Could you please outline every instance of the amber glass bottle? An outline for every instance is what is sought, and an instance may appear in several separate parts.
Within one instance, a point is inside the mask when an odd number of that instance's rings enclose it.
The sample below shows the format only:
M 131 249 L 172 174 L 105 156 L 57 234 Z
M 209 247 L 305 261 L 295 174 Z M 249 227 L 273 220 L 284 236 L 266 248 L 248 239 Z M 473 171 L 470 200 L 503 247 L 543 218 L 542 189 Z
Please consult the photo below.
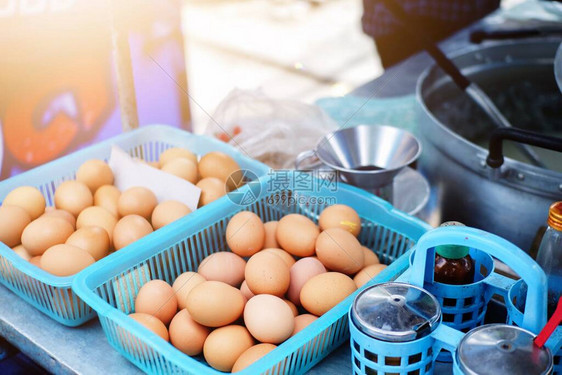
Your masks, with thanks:
M 436 247 L 434 277 L 434 281 L 446 284 L 460 285 L 469 284 L 474 282 L 474 261 L 469 254 L 469 248 L 464 246 L 452 245 L 445 245 Z M 456 222 L 446 222 L 440 226 L 464 226 L 463 224 Z

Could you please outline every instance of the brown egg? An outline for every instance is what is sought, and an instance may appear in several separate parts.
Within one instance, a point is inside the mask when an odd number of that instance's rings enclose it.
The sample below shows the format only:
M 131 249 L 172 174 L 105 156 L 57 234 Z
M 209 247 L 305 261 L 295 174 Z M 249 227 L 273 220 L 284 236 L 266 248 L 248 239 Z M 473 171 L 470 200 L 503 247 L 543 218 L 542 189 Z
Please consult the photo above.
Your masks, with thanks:
M 112 185 L 103 185 L 97 189 L 94 195 L 94 205 L 101 207 L 105 209 L 117 218 L 119 217 L 118 206 L 119 197 L 122 195 L 118 188 Z
M 57 276 L 68 276 L 73 275 L 95 262 L 94 258 L 86 251 L 71 245 L 64 244 L 60 244 L 51 247 L 45 251 L 40 260 L 41 268 L 50 273 Z
M 230 191 L 241 186 L 243 178 L 243 174 L 239 165 L 233 158 L 228 155 L 221 152 L 210 152 L 202 157 L 199 163 L 199 172 L 202 178 L 215 177 L 226 183 Z
M 300 307 L 300 293 L 304 284 L 314 276 L 327 272 L 325 267 L 318 259 L 311 257 L 307 257 L 299 260 L 290 268 L 290 284 L 287 293 L 288 299 Z
M 305 216 L 297 214 L 291 214 L 285 216 L 279 221 L 276 232 L 276 238 L 282 249 L 283 249 L 295 256 L 305 257 L 314 255 L 316 238 L 317 238 L 320 232 L 316 224 Z
M 63 244 L 73 232 L 74 228 L 64 219 L 52 217 L 39 217 L 24 228 L 22 235 L 22 244 L 31 256 L 41 255 L 49 248 L 58 244 Z
M 23 245 L 20 244 L 12 249 L 15 253 L 23 259 L 30 262 L 31 256 L 23 246 Z
M 314 315 L 310 314 L 303 314 L 295 317 L 295 321 L 294 328 L 293 332 L 291 336 L 293 336 L 304 329 L 305 328 L 313 322 L 318 319 L 318 317 Z
M 380 264 L 380 261 L 376 253 L 370 249 L 364 246 L 362 246 L 362 248 L 364 256 L 364 267 L 375 264 Z
M 192 319 L 187 310 L 184 309 L 179 311 L 172 320 L 169 327 L 169 334 L 171 343 L 182 352 L 190 356 L 194 356 L 199 354 L 202 352 L 204 343 L 210 332 L 210 329 L 199 324 Z
M 319 217 L 319 226 L 322 231 L 331 228 L 340 228 L 345 230 L 356 236 L 358 235 L 361 229 L 361 221 L 356 211 L 352 208 L 346 205 L 341 204 L 337 204 L 326 208 L 322 212 Z
M 349 275 L 354 274 L 364 267 L 364 254 L 361 245 L 355 236 L 346 230 L 339 228 L 330 228 L 322 232 L 318 237 L 316 244 L 316 254 L 319 260 L 329 269 L 335 271 L 344 273 Z
M 287 303 L 280 298 L 272 295 L 262 294 L 254 297 L 247 302 L 244 311 L 244 322 L 247 328 L 254 338 L 261 342 L 266 343 L 278 344 L 289 338 L 293 331 L 294 327 L 294 317 L 293 312 Z
M 159 167 L 161 167 L 171 160 L 178 158 L 184 158 L 189 160 L 196 164 L 197 164 L 197 155 L 186 149 L 181 148 L 177 147 L 172 148 L 168 149 L 161 154 L 159 158 Z
M 210 333 L 205 342 L 203 350 L 205 360 L 212 367 L 220 371 L 229 372 L 231 371 L 237 359 L 248 349 L 254 345 L 254 341 L 246 328 L 238 325 L 231 325 L 219 328 Z
M 266 252 L 259 252 L 251 257 L 248 261 L 245 270 L 245 279 L 250 290 L 255 294 L 269 294 L 281 297 L 285 294 L 289 286 L 290 280 L 290 273 L 289 268 L 285 262 L 278 256 L 272 253 Z
M 73 228 L 76 228 L 76 218 L 72 214 L 67 211 L 60 209 L 56 209 L 53 207 L 47 207 L 46 211 L 45 212 L 41 217 L 56 217 L 61 218 L 67 221 L 71 224 Z
M 108 255 L 109 254 L 110 242 L 108 233 L 104 228 L 97 226 L 86 226 L 79 229 L 68 238 L 65 243 L 82 249 L 87 251 L 96 261 Z
M 282 300 L 290 307 L 290 308 L 294 316 L 296 316 L 298 315 L 298 311 L 297 307 L 294 303 L 289 300 L 285 299 Z
M 165 325 L 161 321 L 155 317 L 149 314 L 143 313 L 133 313 L 128 316 L 133 319 L 145 327 L 159 336 L 166 341 L 170 340 L 169 339 L 169 335 Z
M 296 261 L 294 257 L 292 255 L 285 251 L 281 249 L 277 248 L 265 248 L 261 251 L 263 252 L 267 252 L 272 253 L 282 258 L 285 262 L 289 268 L 293 266 L 294 265 Z
M 107 232 L 109 236 L 111 243 L 113 239 L 113 234 L 114 228 L 117 223 L 117 218 L 104 208 L 96 206 L 92 206 L 94 207 L 89 207 L 82 211 L 78 217 L 76 223 L 76 228 L 80 229 L 87 226 L 98 226 L 104 228 Z
M 174 282 L 172 286 L 173 289 L 178 301 L 178 309 L 185 309 L 187 305 L 187 298 L 192 289 L 196 286 L 207 280 L 199 274 L 195 272 L 185 272 L 178 276 Z
M 235 287 L 239 287 L 244 279 L 244 272 L 246 265 L 246 261 L 236 254 L 229 252 L 216 252 L 205 258 L 198 267 L 198 273 L 204 277 L 207 280 L 221 281 Z
M 11 206 L 17 206 L 26 210 L 29 215 L 31 220 L 34 220 L 44 213 L 46 205 L 45 198 L 37 188 L 29 186 L 21 186 L 11 191 L 3 200 L 2 205 Z
M 383 270 L 388 266 L 381 264 L 374 264 L 365 267 L 355 275 L 354 279 L 353 279 L 358 289 L 364 285 L 376 276 Z
M 161 167 L 162 171 L 169 173 L 185 180 L 193 184 L 195 184 L 198 180 L 198 172 L 196 163 L 184 158 L 177 158 L 169 161 Z
M 104 185 L 112 185 L 114 181 L 114 176 L 112 171 L 108 164 L 101 160 L 95 159 L 91 159 L 82 164 L 76 173 L 76 180 L 85 184 L 94 195 L 98 188 Z
M 155 316 L 166 325 L 168 325 L 177 312 L 178 307 L 177 300 L 173 288 L 163 280 L 151 280 L 140 288 L 135 301 L 135 311 L 139 313 L 144 313 Z
M 227 187 L 225 182 L 217 178 L 213 177 L 209 177 L 201 179 L 201 180 L 195 185 L 201 189 L 201 193 L 199 202 L 199 206 L 203 206 L 208 204 L 227 194 Z
M 31 264 L 39 268 L 41 268 L 41 260 L 42 256 L 33 256 L 29 261 Z
M 67 211 L 76 217 L 86 208 L 93 205 L 93 196 L 89 188 L 83 183 L 78 181 L 74 181 L 66 181 L 57 187 L 54 197 L 56 208 Z
M 269 221 L 264 224 L 265 233 L 265 237 L 264 248 L 279 248 L 280 246 L 277 241 L 276 238 L 276 230 L 278 225 L 278 221 Z
M 236 361 L 232 369 L 232 373 L 240 371 L 248 367 L 252 364 L 256 362 L 278 346 L 272 344 L 266 343 L 261 343 L 256 345 L 255 345 L 243 352 L 240 356 Z
M 143 217 L 148 220 L 150 220 L 152 212 L 158 203 L 156 197 L 153 192 L 146 188 L 142 187 L 133 187 L 124 191 L 120 196 L 118 202 L 118 211 L 120 216 L 123 217 L 129 215 L 138 215 Z
M 181 202 L 173 200 L 169 200 L 161 203 L 157 205 L 154 209 L 152 213 L 151 221 L 153 226 L 155 230 L 159 229 L 164 226 L 177 220 L 192 212 L 186 205 Z
M 115 250 L 119 250 L 147 235 L 153 232 L 152 227 L 148 221 L 139 215 L 129 215 L 120 219 L 115 226 L 113 232 L 113 242 Z
M 227 325 L 237 320 L 241 315 L 243 311 L 245 302 L 242 293 L 237 289 L 225 283 L 217 281 L 205 281 L 192 289 L 188 296 L 186 309 L 189 311 L 191 317 L 198 323 L 208 327 L 219 327 Z
M 255 213 L 247 211 L 242 211 L 233 216 L 228 223 L 225 234 L 227 243 L 232 252 L 240 256 L 245 257 L 252 256 L 263 248 L 265 237 L 265 231 L 263 223 L 259 217 Z
M 248 288 L 247 284 L 248 283 L 244 280 L 241 285 L 240 290 L 246 301 L 250 299 L 254 296 L 254 293 Z
M 124 312 L 129 312 L 134 310 L 134 298 L 128 290 L 136 290 L 139 286 L 144 284 L 151 280 L 151 276 L 150 269 L 147 263 L 144 264 L 125 272 L 122 276 L 117 277 L 113 283 L 113 290 L 115 297 L 117 307 Z
M 9 247 L 13 247 L 21 243 L 21 236 L 25 228 L 31 221 L 30 215 L 28 213 L 23 207 L 4 205 L 0 207 L 0 241 Z
M 319 317 L 334 307 L 340 302 L 353 293 L 357 288 L 353 280 L 348 276 L 342 273 L 334 272 L 326 272 L 318 275 L 309 280 L 302 288 L 300 298 L 302 306 L 309 312 Z

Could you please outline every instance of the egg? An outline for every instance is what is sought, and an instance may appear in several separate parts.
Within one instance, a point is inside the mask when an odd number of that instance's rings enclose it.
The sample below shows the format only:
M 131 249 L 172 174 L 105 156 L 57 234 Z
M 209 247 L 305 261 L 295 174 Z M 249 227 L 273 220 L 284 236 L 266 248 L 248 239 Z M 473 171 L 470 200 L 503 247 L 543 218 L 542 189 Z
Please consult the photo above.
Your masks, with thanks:
M 145 263 L 126 272 L 121 276 L 117 277 L 115 281 L 112 284 L 117 308 L 126 313 L 134 310 L 134 298 L 140 287 L 151 280 L 150 267 Z M 135 296 L 134 295 L 129 291 L 135 291 Z
M 187 305 L 187 298 L 192 289 L 196 286 L 207 280 L 199 274 L 195 272 L 185 272 L 178 276 L 174 282 L 172 286 L 177 298 L 178 304 L 178 309 L 185 309 Z
M 285 262 L 278 256 L 272 253 L 266 252 L 259 252 L 251 257 L 246 264 L 245 273 L 245 279 L 250 290 L 255 294 L 271 294 L 277 296 L 283 296 L 289 287 L 290 279 L 290 273 L 289 268 Z
M 282 300 L 290 307 L 290 308 L 293 314 L 293 316 L 297 316 L 298 315 L 298 311 L 297 307 L 294 303 L 289 300 L 285 299 Z
M 51 247 L 45 251 L 40 260 L 40 264 L 41 268 L 50 273 L 57 276 L 67 276 L 74 275 L 95 262 L 95 259 L 86 251 L 71 245 L 64 244 L 60 244 Z
M 41 217 L 56 217 L 61 218 L 65 220 L 71 224 L 73 228 L 76 228 L 76 218 L 72 214 L 67 211 L 60 209 L 56 209 L 53 207 L 47 207 L 46 211 L 45 212 Z
M 277 225 L 276 236 L 277 241 L 281 247 L 283 249 L 295 256 L 302 257 L 306 257 L 314 255 L 316 238 L 317 238 L 320 232 L 318 228 L 314 222 L 303 215 L 295 214 L 283 216 Z
M 281 298 L 271 295 L 264 294 L 257 295 L 248 301 L 244 309 L 244 322 L 247 328 L 254 338 L 261 342 L 266 343 L 278 344 L 289 338 L 293 331 L 294 327 L 294 317 L 293 312 L 289 306 Z
M 151 280 L 140 288 L 140 289 L 135 300 L 135 311 L 152 315 L 160 320 L 166 325 L 168 325 L 177 312 L 178 306 L 176 296 L 172 287 L 164 281 L 160 280 Z
M 241 285 L 240 290 L 246 301 L 250 299 L 254 296 L 254 293 L 248 288 L 247 284 L 248 283 L 244 280 Z
M 114 176 L 112 171 L 108 164 L 102 160 L 92 159 L 83 163 L 76 172 L 76 180 L 85 184 L 94 195 L 98 188 L 104 185 L 112 185 L 114 181 Z
M 197 164 L 197 155 L 186 149 L 181 148 L 177 147 L 173 147 L 166 150 L 160 155 L 159 160 L 159 167 L 161 167 L 171 160 L 178 158 L 184 158 L 189 160 L 196 164 Z
M 364 246 L 362 246 L 362 248 L 364 256 L 364 267 L 375 264 L 380 264 L 380 261 L 378 257 L 375 252 L 368 248 Z
M 355 236 L 346 230 L 339 228 L 331 228 L 323 231 L 318 237 L 316 243 L 316 254 L 319 260 L 330 270 L 344 273 L 349 275 L 354 274 L 364 267 L 364 254 L 361 245 Z
M 269 221 L 264 224 L 265 233 L 265 237 L 264 248 L 279 248 L 280 246 L 277 241 L 276 238 L 276 232 L 278 224 L 278 221 Z
M 63 244 L 73 232 L 74 228 L 64 219 L 52 217 L 40 217 L 26 226 L 21 236 L 22 244 L 31 256 L 36 256 L 41 255 L 49 248 L 58 244 Z
M 238 325 L 231 325 L 219 328 L 211 332 L 205 341 L 203 351 L 205 359 L 210 366 L 217 370 L 225 372 L 230 372 L 238 358 L 248 349 L 254 345 L 254 341 L 246 328 Z
M 368 266 L 367 266 L 357 273 L 353 279 L 358 289 L 364 285 L 376 276 L 383 270 L 388 266 L 381 264 L 373 264 Z
M 24 246 L 20 244 L 21 245 L 16 246 L 12 249 L 15 253 L 23 259 L 27 261 L 31 260 L 31 256 L 24 247 Z
M 232 369 L 232 373 L 240 371 L 248 367 L 252 364 L 256 362 L 277 347 L 276 345 L 265 343 L 262 343 L 255 345 L 243 352 L 240 356 L 236 361 Z
M 113 243 L 116 250 L 119 250 L 153 232 L 152 226 L 150 224 L 145 218 L 138 215 L 129 215 L 120 219 L 115 226 L 113 232 Z
M 81 212 L 76 221 L 76 228 L 80 229 L 87 226 L 98 226 L 104 228 L 108 234 L 111 243 L 113 240 L 113 235 L 114 229 L 117 223 L 117 218 L 114 216 L 107 210 L 101 207 L 95 206 L 87 208 Z
M 294 257 L 292 255 L 285 251 L 281 249 L 277 248 L 265 248 L 261 251 L 263 252 L 267 252 L 272 253 L 282 258 L 289 268 L 293 266 L 294 265 L 296 261 Z
M 229 252 L 216 252 L 205 258 L 198 267 L 198 273 L 204 277 L 207 280 L 221 281 L 235 287 L 239 287 L 244 279 L 244 272 L 246 265 L 246 261 L 236 254 Z
M 169 329 L 170 343 L 182 352 L 188 355 L 193 356 L 200 354 L 202 352 L 204 343 L 210 332 L 210 329 L 199 324 L 192 319 L 187 310 L 183 309 L 176 314 L 170 324 Z
M 263 246 L 265 239 L 265 231 L 263 223 L 259 217 L 255 213 L 247 211 L 242 211 L 233 216 L 228 223 L 225 234 L 227 243 L 232 252 L 240 256 L 245 257 L 252 256 L 263 248 Z
M 118 212 L 121 217 L 129 215 L 138 215 L 144 217 L 145 219 L 150 220 L 152 212 L 158 203 L 155 194 L 147 188 L 141 187 L 133 187 L 124 191 L 120 196 L 118 202 Z
M 41 268 L 41 256 L 33 256 L 29 261 L 31 264 L 39 268 Z
M 76 217 L 86 208 L 93 205 L 93 196 L 89 188 L 82 182 L 70 180 L 71 181 L 66 181 L 59 185 L 56 190 L 54 195 L 55 207 L 67 211 Z
M 82 249 L 87 251 L 96 261 L 108 255 L 109 254 L 110 242 L 108 233 L 104 228 L 97 226 L 86 226 L 80 228 L 67 239 L 65 243 Z
M 328 272 L 317 275 L 306 282 L 301 291 L 300 298 L 302 306 L 309 312 L 317 316 L 320 316 L 328 311 L 354 292 L 357 288 L 353 280 L 348 276 L 342 273 L 336 272 Z
M 242 314 L 245 302 L 244 298 L 240 290 L 222 282 L 216 281 L 205 281 L 192 289 L 187 298 L 187 309 L 193 319 L 200 324 L 209 327 L 221 327 L 232 323 L 238 319 Z
M 358 235 L 361 229 L 361 221 L 359 216 L 354 209 L 346 205 L 341 204 L 337 204 L 326 208 L 322 212 L 319 217 L 319 226 L 322 231 L 331 228 L 340 228 L 345 230 L 356 236 Z
M 129 317 L 136 321 L 151 331 L 159 336 L 166 341 L 169 341 L 169 336 L 168 331 L 165 325 L 157 318 L 149 314 L 143 313 L 134 313 L 129 315 Z M 133 339 L 133 342 L 137 342 L 138 339 Z
M 208 204 L 214 201 L 227 194 L 227 186 L 225 182 L 217 178 L 213 177 L 209 177 L 201 179 L 201 180 L 195 185 L 201 189 L 201 193 L 199 202 L 199 206 L 203 206 Z
M 4 199 L 1 205 L 12 206 L 17 206 L 22 208 L 27 211 L 31 220 L 34 220 L 43 214 L 45 210 L 46 204 L 45 198 L 37 188 L 29 186 L 21 186 L 11 191 Z
M 181 202 L 174 200 L 169 200 L 159 203 L 154 209 L 152 213 L 151 221 L 154 228 L 156 230 L 179 219 L 188 214 L 192 212 L 186 205 Z
M 300 306 L 300 292 L 305 283 L 313 277 L 327 271 L 323 264 L 318 259 L 311 257 L 307 257 L 299 260 L 290 268 L 290 284 L 287 293 L 287 297 L 296 305 Z
M 229 191 L 240 187 L 243 182 L 243 173 L 238 163 L 233 158 L 226 154 L 221 152 L 210 152 L 202 157 L 199 163 L 199 172 L 202 178 L 215 177 L 227 184 Z
M 169 173 L 185 180 L 193 184 L 197 183 L 198 177 L 197 164 L 188 159 L 182 158 L 176 158 L 169 161 L 161 167 L 162 171 Z
M 118 219 L 119 216 L 118 207 L 118 203 L 121 193 L 118 188 L 112 185 L 103 185 L 97 189 L 94 195 L 94 205 L 101 207 L 105 209 Z
M 294 328 L 293 332 L 291 336 L 293 336 L 308 326 L 316 320 L 318 319 L 318 317 L 314 315 L 310 314 L 303 314 L 295 317 L 294 324 Z
M 13 247 L 21 243 L 21 236 L 25 228 L 31 221 L 31 217 L 25 209 L 19 206 L 14 206 L 4 205 L 0 207 L 0 241 L 9 247 Z

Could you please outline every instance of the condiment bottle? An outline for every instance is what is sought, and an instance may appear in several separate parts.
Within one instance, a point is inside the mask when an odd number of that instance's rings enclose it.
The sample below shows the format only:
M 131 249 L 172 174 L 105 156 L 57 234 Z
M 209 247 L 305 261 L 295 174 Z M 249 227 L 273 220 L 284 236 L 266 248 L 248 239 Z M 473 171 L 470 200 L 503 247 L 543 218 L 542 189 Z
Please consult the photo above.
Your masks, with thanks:
M 452 245 L 444 245 L 436 247 L 434 275 L 434 281 L 446 284 L 462 285 L 469 284 L 474 282 L 474 261 L 469 254 L 469 248 L 464 246 Z M 452 221 L 441 224 L 441 227 L 448 226 L 465 226 L 461 223 Z
M 467 333 L 460 342 L 456 351 L 456 361 L 461 373 L 473 375 L 496 375 L 500 374 L 521 375 L 534 375 L 551 374 L 553 367 L 552 353 L 545 347 L 540 348 L 534 342 L 535 335 L 519 327 L 502 324 L 490 324 L 475 328 Z
M 542 267 L 546 274 L 548 279 L 548 306 L 549 316 L 553 312 L 559 299 L 562 295 L 562 202 L 555 202 L 550 206 L 548 218 L 547 222 L 548 226 L 540 244 L 537 256 L 537 263 Z

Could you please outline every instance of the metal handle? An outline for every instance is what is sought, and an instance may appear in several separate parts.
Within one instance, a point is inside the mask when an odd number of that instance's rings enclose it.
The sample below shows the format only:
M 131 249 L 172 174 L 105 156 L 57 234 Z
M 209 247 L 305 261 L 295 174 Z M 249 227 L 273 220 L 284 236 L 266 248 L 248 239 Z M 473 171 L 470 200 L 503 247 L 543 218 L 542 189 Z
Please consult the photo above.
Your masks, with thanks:
M 454 245 L 471 247 L 487 253 L 503 262 L 511 268 L 526 282 L 528 289 L 523 321 L 523 327 L 537 334 L 546 323 L 547 280 L 544 271 L 531 257 L 516 246 L 503 238 L 481 230 L 468 227 L 440 227 L 427 233 L 422 236 L 415 247 L 413 265 L 414 270 L 424 270 L 420 272 L 412 272 L 410 280 L 411 284 L 423 287 L 425 281 L 433 282 L 434 261 L 427 261 L 428 255 L 434 260 L 434 248 L 443 245 Z
M 492 168 L 499 168 L 504 163 L 503 150 L 503 140 L 510 140 L 560 152 L 562 152 L 562 138 L 548 136 L 525 130 L 514 128 L 500 128 L 494 130 L 490 138 L 489 147 L 489 154 L 487 158 L 487 164 Z
M 312 168 L 314 168 L 319 166 L 323 164 L 322 163 L 317 156 L 315 150 L 309 150 L 300 153 L 295 160 L 295 169 L 299 171 L 301 166 L 305 160 L 314 158 L 316 161 L 307 167 Z

